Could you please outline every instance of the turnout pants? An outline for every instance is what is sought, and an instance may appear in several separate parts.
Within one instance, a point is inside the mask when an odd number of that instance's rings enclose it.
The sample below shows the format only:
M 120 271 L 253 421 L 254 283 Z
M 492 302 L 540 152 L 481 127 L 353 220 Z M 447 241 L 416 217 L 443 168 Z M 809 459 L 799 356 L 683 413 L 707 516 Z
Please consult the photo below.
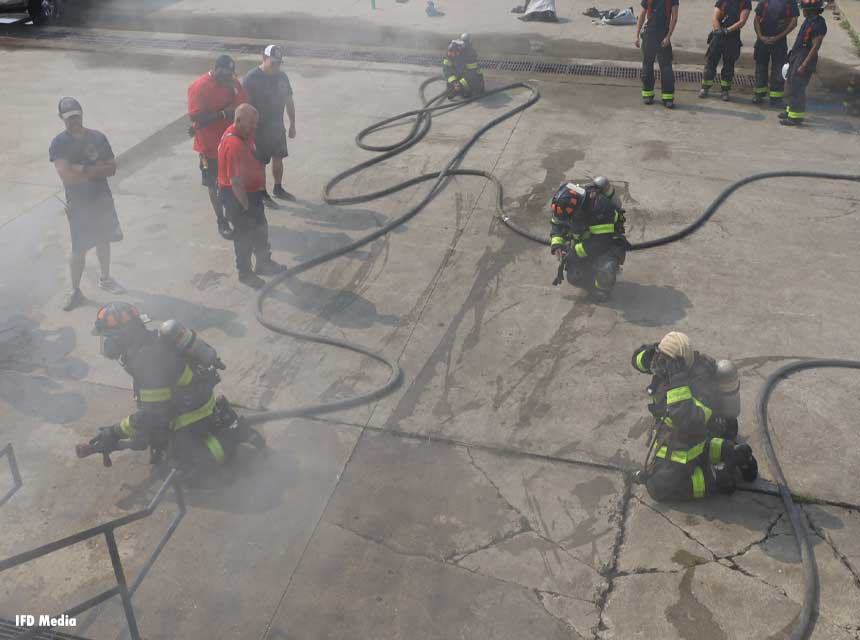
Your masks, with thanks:
M 248 193 L 250 208 L 245 212 L 230 188 L 221 188 L 221 196 L 226 215 L 234 229 L 233 238 L 237 270 L 241 273 L 252 272 L 251 255 L 255 256 L 257 266 L 271 259 L 271 252 L 268 240 L 268 226 L 262 198 L 263 192 Z
M 735 465 L 732 454 L 733 442 L 722 438 L 711 438 L 686 451 L 674 450 L 655 443 L 655 465 L 646 483 L 647 492 L 655 501 L 664 502 L 688 501 L 713 495 L 723 488 L 734 486 Z
M 787 104 L 786 111 L 789 119 L 801 122 L 805 119 L 806 97 L 806 90 L 814 69 L 808 69 L 804 75 L 797 72 L 798 67 L 803 63 L 806 58 L 807 52 L 803 51 L 799 53 L 792 51 L 789 55 L 789 68 L 786 81 L 786 90 Z
M 673 56 L 671 45 L 665 48 L 660 45 L 666 34 L 661 34 L 647 30 L 643 35 L 641 47 L 642 47 L 643 63 L 641 75 L 642 79 L 642 97 L 655 97 L 655 85 L 654 62 L 658 61 L 661 77 L 661 100 L 674 100 L 674 90 L 675 78 L 672 64 Z
M 579 257 L 573 250 L 569 253 L 565 267 L 567 280 L 572 285 L 596 291 L 602 290 L 609 291 L 614 287 L 616 275 L 626 258 L 626 251 L 620 244 L 614 241 L 607 241 L 598 253 L 584 257 Z
M 709 38 L 708 48 L 706 54 L 706 61 L 703 74 L 703 87 L 712 87 L 715 83 L 717 72 L 717 67 L 722 59 L 722 66 L 720 74 L 720 85 L 722 90 L 730 91 L 735 71 L 735 64 L 740 55 L 741 43 L 740 34 L 730 34 L 724 37 L 712 34 Z
M 778 100 L 784 97 L 785 80 L 782 75 L 782 68 L 787 58 L 787 43 L 785 37 L 782 40 L 770 45 L 757 41 L 754 47 L 755 75 L 755 94 L 762 96 L 768 94 L 771 100 Z

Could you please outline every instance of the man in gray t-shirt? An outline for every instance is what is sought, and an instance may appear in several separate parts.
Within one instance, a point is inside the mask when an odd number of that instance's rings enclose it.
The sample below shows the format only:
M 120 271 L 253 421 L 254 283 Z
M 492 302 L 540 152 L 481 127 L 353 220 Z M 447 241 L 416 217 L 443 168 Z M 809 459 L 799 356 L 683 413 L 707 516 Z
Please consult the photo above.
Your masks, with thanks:
M 259 112 L 259 121 L 255 136 L 258 159 L 265 164 L 272 162 L 272 174 L 274 181 L 273 196 L 287 200 L 296 199 L 283 188 L 283 158 L 287 157 L 287 134 L 291 139 L 295 137 L 295 110 L 290 82 L 286 73 L 281 69 L 283 54 L 281 48 L 275 45 L 269 45 L 265 48 L 261 65 L 248 72 L 243 79 L 242 83 L 251 103 Z M 276 204 L 264 190 L 264 203 L 271 208 L 277 208 Z M 285 109 L 290 121 L 289 132 L 284 125 L 284 115 Z

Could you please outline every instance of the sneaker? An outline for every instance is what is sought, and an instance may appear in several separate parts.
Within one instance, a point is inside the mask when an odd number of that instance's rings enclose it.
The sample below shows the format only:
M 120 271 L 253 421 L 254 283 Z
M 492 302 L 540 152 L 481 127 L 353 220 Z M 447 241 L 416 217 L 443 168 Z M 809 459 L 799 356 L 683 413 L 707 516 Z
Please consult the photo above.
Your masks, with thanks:
M 273 190 L 274 197 L 284 200 L 291 201 L 295 201 L 296 199 L 294 195 L 288 192 L 280 185 L 276 185 Z
M 253 272 L 250 271 L 246 272 L 239 272 L 238 277 L 238 281 L 254 289 L 258 289 L 265 285 L 265 281 Z
M 663 106 L 669 109 L 673 109 L 674 107 L 674 102 L 673 98 L 668 100 L 663 100 Z
M 700 90 L 697 96 L 701 99 L 707 98 L 709 94 L 709 87 L 705 87 L 703 86 Z
M 731 101 L 730 100 L 730 92 L 727 90 L 722 90 L 721 93 L 721 100 L 727 102 Z
M 653 96 L 643 96 L 643 102 L 645 105 L 649 105 L 653 104 L 654 98 Z
M 764 100 L 763 96 L 759 94 L 755 94 L 753 97 L 752 102 L 754 104 L 761 104 Z
M 119 284 L 112 277 L 109 276 L 105 277 L 100 277 L 98 284 L 99 288 L 116 295 L 120 295 L 125 293 L 126 289 Z
M 224 218 L 222 218 L 217 221 L 219 235 L 220 234 L 225 240 L 233 240 L 233 230 L 229 222 Z
M 280 207 L 272 198 L 268 193 L 264 191 L 262 195 L 262 198 L 264 206 L 269 209 L 279 209 Z
M 82 292 L 77 288 L 70 291 L 65 298 L 63 307 L 62 307 L 64 311 L 69 311 L 82 304 L 84 298 Z
M 278 263 L 271 259 L 264 261 L 258 261 L 253 272 L 258 275 L 276 275 L 286 270 L 285 266 Z

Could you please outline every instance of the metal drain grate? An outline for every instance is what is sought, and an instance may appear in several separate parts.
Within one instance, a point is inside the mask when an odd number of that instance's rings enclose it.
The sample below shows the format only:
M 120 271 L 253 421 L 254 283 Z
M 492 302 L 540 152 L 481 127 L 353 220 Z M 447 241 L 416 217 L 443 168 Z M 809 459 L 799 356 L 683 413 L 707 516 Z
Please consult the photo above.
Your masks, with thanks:
M 40 630 L 30 637 L 34 640 L 88 640 L 85 638 L 45 628 Z M 20 627 L 15 626 L 12 621 L 0 618 L 0 640 L 13 640 L 19 637 L 25 631 Z
M 96 34 L 85 31 L 65 29 L 47 29 L 32 27 L 11 26 L 0 29 L 0 36 L 40 40 L 63 40 L 72 43 L 137 48 L 223 52 L 242 54 L 260 54 L 261 46 L 255 43 L 226 43 L 197 39 L 185 41 L 159 38 L 155 36 L 125 36 L 110 34 Z M 639 67 L 602 64 L 575 64 L 522 60 L 489 58 L 480 60 L 482 68 L 493 71 L 573 76 L 596 77 L 636 80 L 641 76 Z M 379 51 L 355 50 L 318 46 L 286 45 L 284 49 L 287 56 L 319 58 L 323 59 L 389 63 L 431 67 L 441 66 L 441 56 Z M 702 84 L 702 71 L 679 70 L 675 72 L 677 83 Z M 750 75 L 735 75 L 734 85 L 741 87 L 754 87 L 754 78 Z M 658 80 L 660 76 L 659 69 L 656 73 Z

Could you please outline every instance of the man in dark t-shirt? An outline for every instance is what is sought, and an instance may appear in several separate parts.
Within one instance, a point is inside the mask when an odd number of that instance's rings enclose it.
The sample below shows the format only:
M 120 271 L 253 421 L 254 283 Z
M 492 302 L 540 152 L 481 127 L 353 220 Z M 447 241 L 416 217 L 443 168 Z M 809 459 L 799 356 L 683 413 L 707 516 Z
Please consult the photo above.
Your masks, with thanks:
M 823 10 L 823 0 L 801 0 L 801 7 L 805 19 L 800 28 L 788 58 L 789 66 L 786 82 L 787 105 L 786 111 L 778 114 L 782 124 L 788 126 L 800 126 L 805 120 L 806 88 L 817 65 L 819 51 L 827 31 L 827 25 L 821 14 Z
M 63 308 L 68 311 L 81 304 L 83 299 L 80 287 L 87 252 L 95 246 L 101 271 L 99 287 L 113 294 L 121 294 L 125 291 L 110 275 L 110 243 L 122 240 L 122 234 L 107 178 L 116 174 L 116 161 L 109 142 L 103 133 L 83 127 L 82 107 L 76 99 L 68 97 L 61 99 L 58 106 L 59 116 L 65 124 L 65 130 L 56 136 L 50 144 L 49 156 L 65 188 L 67 206 L 66 211 L 70 228 L 72 247 L 70 270 L 72 288 L 65 300 Z
M 720 75 L 721 99 L 729 102 L 735 64 L 740 56 L 741 44 L 740 32 L 747 20 L 751 11 L 751 0 L 716 0 L 712 24 L 712 32 L 708 35 L 707 48 L 702 87 L 699 93 L 699 98 L 706 98 L 716 79 L 717 67 L 722 59 L 722 67 Z
M 755 85 L 753 103 L 759 104 L 764 101 L 765 96 L 769 96 L 771 106 L 780 106 L 784 97 L 785 81 L 782 75 L 782 69 L 787 57 L 787 35 L 796 28 L 799 12 L 796 0 L 761 0 L 756 7 L 754 23 L 757 39 L 754 49 L 755 71 Z
M 250 104 L 254 106 L 259 114 L 259 121 L 255 138 L 258 156 L 261 162 L 267 165 L 271 159 L 274 185 L 272 193 L 275 197 L 286 200 L 296 199 L 283 188 L 283 158 L 288 156 L 287 135 L 291 139 L 295 138 L 295 109 L 291 85 L 287 74 L 282 70 L 283 52 L 277 45 L 269 45 L 265 48 L 261 65 L 247 72 L 242 82 L 249 99 Z M 269 208 L 277 208 L 276 204 L 263 187 L 263 201 Z M 284 125 L 284 115 L 285 109 L 290 121 L 289 132 Z
M 642 49 L 643 60 L 642 73 L 642 94 L 643 102 L 648 105 L 652 104 L 655 96 L 654 87 L 655 83 L 654 66 L 655 58 L 659 64 L 661 75 L 661 100 L 667 108 L 674 108 L 674 76 L 671 37 L 677 22 L 679 9 L 679 0 L 641 0 L 641 10 L 637 22 L 635 46 Z M 640 32 L 642 36 L 640 43 Z

